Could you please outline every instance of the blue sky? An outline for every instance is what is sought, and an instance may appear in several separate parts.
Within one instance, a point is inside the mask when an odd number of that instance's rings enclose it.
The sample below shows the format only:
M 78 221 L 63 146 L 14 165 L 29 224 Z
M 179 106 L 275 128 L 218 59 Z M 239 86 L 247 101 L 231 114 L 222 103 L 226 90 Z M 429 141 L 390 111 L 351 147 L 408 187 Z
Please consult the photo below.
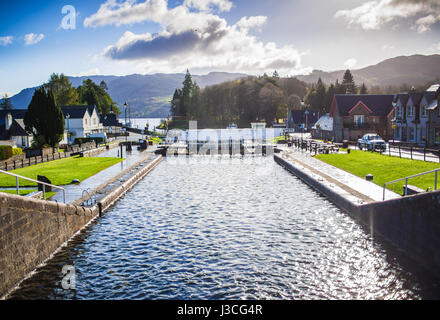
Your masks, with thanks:
M 52 72 L 76 75 L 109 74 L 122 75 L 136 73 L 165 73 L 184 72 L 188 67 L 192 73 L 204 74 L 213 71 L 245 72 L 251 74 L 271 73 L 276 68 L 281 75 L 292 75 L 309 72 L 314 69 L 330 71 L 349 67 L 354 69 L 364 67 L 395 56 L 417 54 L 440 54 L 440 5 L 438 0 L 277 0 L 273 1 L 247 0 L 132 0 L 128 1 L 118 0 L 101 1 L 83 0 L 55 0 L 41 2 L 34 1 L 0 2 L 0 93 L 16 93 L 24 88 L 38 85 L 46 81 Z M 61 22 L 66 15 L 61 12 L 64 5 L 72 5 L 76 11 L 76 28 L 72 30 L 61 28 Z

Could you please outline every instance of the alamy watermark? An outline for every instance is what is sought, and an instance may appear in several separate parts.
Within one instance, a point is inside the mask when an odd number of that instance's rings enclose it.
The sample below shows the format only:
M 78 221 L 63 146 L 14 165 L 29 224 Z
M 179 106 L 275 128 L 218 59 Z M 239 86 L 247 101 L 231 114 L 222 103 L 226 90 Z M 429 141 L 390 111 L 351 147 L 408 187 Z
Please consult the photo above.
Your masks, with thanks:
M 64 15 L 62 19 L 60 27 L 65 30 L 75 30 L 76 28 L 76 10 L 74 6 L 70 5 L 66 5 L 62 7 L 61 13 Z
M 76 274 L 75 267 L 71 265 L 64 265 L 62 269 L 63 279 L 62 277 L 61 285 L 64 290 L 75 290 L 76 288 Z

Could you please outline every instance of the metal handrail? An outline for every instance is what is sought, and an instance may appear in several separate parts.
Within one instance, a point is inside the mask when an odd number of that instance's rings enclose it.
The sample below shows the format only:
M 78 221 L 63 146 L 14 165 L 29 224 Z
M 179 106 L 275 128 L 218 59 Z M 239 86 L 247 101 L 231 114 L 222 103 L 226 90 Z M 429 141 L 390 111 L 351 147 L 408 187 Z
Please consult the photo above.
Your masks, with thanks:
M 2 170 L 0 170 L 0 173 L 8 175 L 13 176 L 16 178 L 16 185 L 17 195 L 19 195 L 19 178 L 25 180 L 37 183 L 43 185 L 43 197 L 46 201 L 46 197 L 45 186 L 49 186 L 53 188 L 59 189 L 63 191 L 63 200 L 65 204 L 66 202 L 66 189 L 62 187 L 54 185 L 40 181 L 29 178 L 15 174 Z
M 435 177 L 434 190 L 437 190 L 438 172 L 440 171 L 440 167 L 439 169 L 436 169 L 421 173 L 406 177 L 385 183 L 383 189 L 383 200 L 385 200 L 385 190 L 387 185 L 391 184 L 405 180 L 405 192 L 404 194 L 406 197 L 407 193 L 408 181 L 409 179 L 436 172 L 435 173 Z

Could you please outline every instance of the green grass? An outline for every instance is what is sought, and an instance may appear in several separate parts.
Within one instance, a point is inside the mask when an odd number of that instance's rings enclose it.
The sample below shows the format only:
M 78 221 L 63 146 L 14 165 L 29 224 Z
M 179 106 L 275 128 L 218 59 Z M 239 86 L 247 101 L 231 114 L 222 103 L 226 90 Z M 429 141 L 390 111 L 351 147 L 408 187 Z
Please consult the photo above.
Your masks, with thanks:
M 38 190 L 20 189 L 19 191 L 19 195 L 22 196 L 29 194 Z M 11 194 L 16 194 L 16 190 L 13 190 L 9 189 L 7 190 L 0 190 L 0 192 Z M 57 193 L 54 192 L 52 191 L 50 192 L 46 192 L 46 199 L 48 199 Z
M 370 173 L 374 176 L 373 182 L 381 186 L 386 182 L 395 180 L 420 173 L 440 168 L 440 164 L 436 163 L 392 157 L 375 153 L 355 150 L 351 150 L 351 154 L 321 154 L 316 156 L 316 158 L 334 166 L 363 178 Z M 426 190 L 430 187 L 434 189 L 435 174 L 431 173 L 420 177 L 409 179 L 408 183 L 422 189 Z M 397 193 L 402 194 L 403 190 L 404 181 L 387 186 L 387 188 Z M 440 185 L 440 174 L 439 176 L 439 187 Z
M 153 141 L 154 144 L 159 144 L 163 142 L 163 140 L 161 138 L 153 136 L 154 137 L 152 137 L 147 141 Z
M 47 162 L 11 171 L 9 172 L 37 180 L 37 175 L 42 175 L 47 177 L 55 185 L 64 185 L 71 184 L 73 179 L 78 179 L 81 181 L 123 160 L 119 158 L 99 157 L 94 158 L 84 157 L 82 158 L 78 156 Z M 16 185 L 15 177 L 4 175 L 0 175 L 0 186 L 7 187 L 12 187 Z M 38 184 L 21 179 L 19 179 L 20 186 L 35 186 Z

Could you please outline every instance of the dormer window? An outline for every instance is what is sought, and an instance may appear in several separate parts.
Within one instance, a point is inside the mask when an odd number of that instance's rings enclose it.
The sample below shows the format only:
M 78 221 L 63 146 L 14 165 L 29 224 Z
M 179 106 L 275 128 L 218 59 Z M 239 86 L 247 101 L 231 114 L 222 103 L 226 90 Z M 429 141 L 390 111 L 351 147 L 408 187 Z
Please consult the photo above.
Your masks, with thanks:
M 421 117 L 427 117 L 428 115 L 428 113 L 426 107 L 428 106 L 422 106 L 421 109 Z
M 414 106 L 410 105 L 408 105 L 407 108 L 407 116 L 412 117 L 415 115 L 415 110 Z

